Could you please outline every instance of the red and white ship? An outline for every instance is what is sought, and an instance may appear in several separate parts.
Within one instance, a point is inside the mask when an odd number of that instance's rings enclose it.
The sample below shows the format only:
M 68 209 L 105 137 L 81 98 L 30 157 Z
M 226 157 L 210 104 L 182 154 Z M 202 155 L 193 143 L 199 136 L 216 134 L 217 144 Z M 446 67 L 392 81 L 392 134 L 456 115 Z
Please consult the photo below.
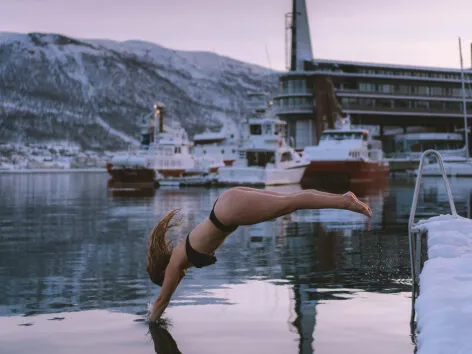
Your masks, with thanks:
M 303 157 L 311 162 L 305 171 L 303 180 L 321 180 L 334 182 L 340 179 L 346 181 L 354 183 L 359 182 L 374 182 L 385 181 L 389 176 L 389 164 L 384 159 L 381 141 L 372 139 L 368 130 L 362 129 L 355 129 L 351 127 L 349 117 L 339 119 L 339 125 L 334 129 L 329 129 L 325 130 L 321 133 L 319 145 L 315 146 L 308 146 L 304 148 Z
M 148 185 L 153 184 L 157 181 L 172 177 L 196 176 L 216 171 L 218 167 L 223 166 L 223 162 L 210 159 L 196 159 L 190 152 L 192 145 L 188 138 L 186 131 L 175 121 L 170 121 L 164 128 L 164 118 L 165 106 L 161 102 L 154 106 L 155 110 L 141 121 L 141 145 L 137 148 L 131 148 L 127 151 L 114 155 L 107 164 L 107 169 L 112 178 L 115 186 L 124 184 L 141 185 Z

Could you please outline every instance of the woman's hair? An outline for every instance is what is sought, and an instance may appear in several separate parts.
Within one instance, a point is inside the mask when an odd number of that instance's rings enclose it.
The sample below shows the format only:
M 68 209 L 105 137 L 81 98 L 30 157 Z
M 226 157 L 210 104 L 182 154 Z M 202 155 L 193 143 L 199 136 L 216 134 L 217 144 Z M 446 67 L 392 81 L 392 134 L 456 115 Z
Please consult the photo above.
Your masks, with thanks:
M 162 286 L 164 280 L 165 270 L 170 260 L 172 249 L 170 242 L 166 237 L 167 231 L 171 228 L 178 225 L 179 221 L 171 223 L 172 220 L 179 211 L 178 209 L 174 209 L 162 218 L 149 234 L 147 254 L 147 271 L 152 282 L 160 286 Z

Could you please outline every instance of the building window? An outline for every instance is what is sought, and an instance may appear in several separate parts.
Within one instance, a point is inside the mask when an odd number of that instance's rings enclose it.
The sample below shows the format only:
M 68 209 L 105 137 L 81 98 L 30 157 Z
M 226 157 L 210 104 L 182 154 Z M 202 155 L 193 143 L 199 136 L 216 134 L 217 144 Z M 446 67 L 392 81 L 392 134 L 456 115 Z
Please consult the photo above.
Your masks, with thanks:
M 378 108 L 385 109 L 392 108 L 392 100 L 382 99 L 376 99 L 375 102 L 375 107 Z
M 393 93 L 393 89 L 392 85 L 388 84 L 382 84 L 378 85 L 379 87 L 379 92 L 386 93 Z
M 460 102 L 446 102 L 445 101 L 446 109 L 454 112 L 463 110 L 462 109 L 461 104 Z
M 430 110 L 434 111 L 439 110 L 444 110 L 444 102 L 440 101 L 431 101 L 429 102 Z
M 430 88 L 431 92 L 430 90 L 432 96 L 442 96 L 444 95 L 443 90 L 443 88 L 442 87 L 434 86 Z
M 417 89 L 418 91 L 416 92 L 420 95 L 428 95 L 429 93 L 429 87 L 425 86 L 418 86 Z
M 410 107 L 409 101 L 407 100 L 394 100 L 394 108 L 401 109 L 409 109 Z
M 369 107 L 373 107 L 374 105 L 374 100 L 369 98 L 360 98 L 359 100 L 359 104 L 360 106 Z
M 429 105 L 427 101 L 419 100 L 418 101 L 414 101 L 414 107 L 417 109 L 423 110 L 427 110 L 429 109 Z

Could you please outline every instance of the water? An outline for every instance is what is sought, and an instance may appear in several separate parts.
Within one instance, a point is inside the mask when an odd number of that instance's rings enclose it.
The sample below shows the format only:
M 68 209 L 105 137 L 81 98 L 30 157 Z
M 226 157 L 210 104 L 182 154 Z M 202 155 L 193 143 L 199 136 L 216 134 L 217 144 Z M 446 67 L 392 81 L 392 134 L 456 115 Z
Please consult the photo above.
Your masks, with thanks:
M 415 180 L 392 180 L 387 188 L 354 191 L 372 207 L 374 216 L 369 223 L 362 215 L 336 210 L 300 211 L 277 220 L 250 227 L 240 227 L 217 252 L 218 264 L 202 269 L 190 269 L 175 294 L 166 315 L 171 323 L 169 330 L 150 330 L 144 321 L 148 303 L 153 302 L 160 289 L 150 282 L 145 271 L 147 231 L 170 209 L 181 208 L 182 226 L 170 235 L 174 241 L 183 239 L 190 229 L 210 212 L 213 202 L 223 190 L 202 188 L 160 189 L 148 195 L 113 194 L 106 189 L 108 175 L 100 173 L 0 175 L 0 349 L 1 353 L 23 353 L 32 351 L 42 353 L 148 353 L 156 351 L 162 353 L 194 353 L 379 353 L 413 353 L 415 334 L 410 324 L 411 300 L 407 226 Z M 441 179 L 426 178 L 421 193 L 418 211 L 419 218 L 448 212 L 447 198 Z M 471 180 L 452 180 L 451 185 L 459 215 L 467 216 L 472 198 Z M 297 186 L 270 189 L 289 191 L 299 190 Z

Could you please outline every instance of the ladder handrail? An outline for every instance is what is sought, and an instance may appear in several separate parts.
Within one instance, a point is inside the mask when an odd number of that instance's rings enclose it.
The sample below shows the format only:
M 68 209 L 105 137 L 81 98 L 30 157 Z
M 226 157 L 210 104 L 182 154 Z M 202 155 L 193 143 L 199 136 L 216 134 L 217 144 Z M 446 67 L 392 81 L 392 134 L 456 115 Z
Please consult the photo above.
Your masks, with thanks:
M 457 214 L 452 195 L 446 172 L 441 154 L 435 150 L 429 149 L 424 152 L 421 157 L 419 166 L 418 171 L 410 214 L 408 226 L 408 231 L 410 251 L 410 261 L 412 277 L 413 284 L 415 281 L 415 275 L 413 254 L 412 229 L 416 226 L 414 222 L 414 218 L 415 218 L 418 199 L 422 176 L 424 163 L 425 158 L 429 155 L 436 155 L 442 174 L 443 179 L 447 192 L 452 216 L 457 216 Z

